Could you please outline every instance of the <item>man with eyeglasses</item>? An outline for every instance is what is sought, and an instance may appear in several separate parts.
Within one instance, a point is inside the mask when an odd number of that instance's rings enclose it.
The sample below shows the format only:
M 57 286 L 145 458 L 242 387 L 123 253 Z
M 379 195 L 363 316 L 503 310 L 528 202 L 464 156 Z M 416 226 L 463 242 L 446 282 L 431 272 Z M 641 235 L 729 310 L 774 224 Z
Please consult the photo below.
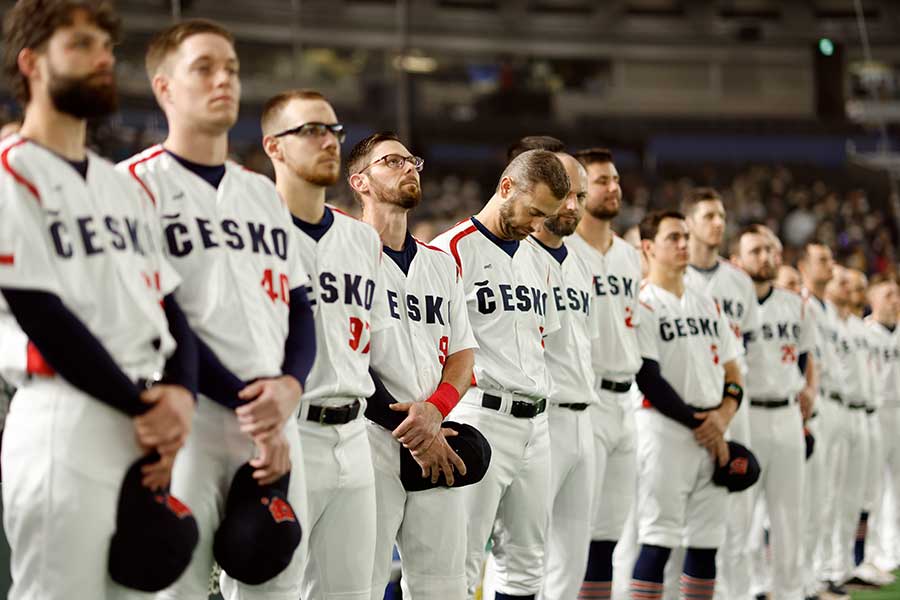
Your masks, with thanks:
M 375 549 L 376 505 L 372 460 L 363 415 L 363 400 L 375 392 L 369 373 L 371 335 L 388 323 L 372 306 L 386 297 L 379 280 L 382 256 L 381 241 L 373 228 L 325 204 L 325 189 L 337 182 L 340 170 L 340 145 L 345 135 L 330 104 L 320 93 L 310 90 L 289 90 L 272 97 L 264 107 L 262 116 L 263 146 L 275 169 L 276 187 L 292 213 L 297 252 L 311 279 L 308 289 L 315 317 L 317 353 L 306 384 L 298 424 L 303 445 L 303 466 L 307 481 L 309 525 L 304 531 L 310 547 L 302 581 L 302 597 L 312 600 L 331 598 L 370 600 Z
M 368 136 L 353 148 L 348 159 L 349 184 L 363 211 L 363 221 L 373 226 L 384 242 L 382 271 L 389 317 L 395 326 L 373 333 L 371 368 L 378 390 L 367 406 L 368 432 L 375 470 L 377 509 L 376 551 L 371 600 L 382 599 L 391 571 L 391 551 L 396 541 L 401 556 L 403 597 L 409 599 L 464 600 L 466 591 L 465 568 L 465 509 L 458 491 L 447 486 L 463 483 L 467 467 L 448 445 L 445 435 L 454 435 L 456 424 L 450 423 L 444 431 L 441 423 L 470 385 L 476 344 L 469 323 L 463 288 L 454 261 L 447 253 L 414 239 L 408 229 L 408 213 L 422 200 L 419 176 L 423 160 L 411 155 L 395 134 L 385 131 Z M 422 469 L 407 470 L 407 449 Z M 426 475 L 432 485 L 421 480 Z
M 544 355 L 544 337 L 560 328 L 555 303 L 549 299 L 549 267 L 536 246 L 521 242 L 559 210 L 571 187 L 564 165 L 552 152 L 532 149 L 514 158 L 503 172 L 493 197 L 477 215 L 466 219 L 435 239 L 434 245 L 452 254 L 462 275 L 469 317 L 479 349 L 475 357 L 473 384 L 451 413 L 451 419 L 477 427 L 489 441 L 492 451 L 490 468 L 481 482 L 460 490 L 467 508 L 468 528 L 466 571 L 469 598 L 475 597 L 486 543 L 491 537 L 496 567 L 496 599 L 533 598 L 541 589 L 546 531 L 550 508 L 550 438 L 546 410 L 551 381 Z

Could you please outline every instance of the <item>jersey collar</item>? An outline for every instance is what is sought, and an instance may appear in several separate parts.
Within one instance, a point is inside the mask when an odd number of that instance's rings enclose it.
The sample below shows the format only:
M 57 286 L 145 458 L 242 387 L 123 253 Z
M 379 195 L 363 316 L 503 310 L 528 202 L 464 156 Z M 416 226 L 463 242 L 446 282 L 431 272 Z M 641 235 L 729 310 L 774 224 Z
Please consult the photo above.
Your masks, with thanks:
M 770 289 L 763 297 L 759 298 L 758 299 L 758 304 L 761 305 L 763 304 L 771 297 L 775 290 L 775 286 L 773 285 Z
M 713 266 L 706 268 L 698 267 L 692 264 L 687 265 L 691 268 L 703 274 L 711 274 L 715 272 L 720 266 L 720 262 L 717 260 Z
M 504 240 L 498 237 L 491 232 L 479 221 L 474 216 L 470 219 L 477 229 L 487 238 L 511 257 L 513 257 L 519 246 L 519 240 Z
M 394 250 L 387 246 L 383 246 L 384 253 L 397 264 L 404 274 L 408 276 L 409 269 L 417 252 L 417 242 L 407 230 L 403 247 L 400 251 Z
M 207 165 L 199 164 L 179 156 L 168 150 L 164 150 L 168 154 L 182 166 L 210 184 L 213 188 L 218 189 L 219 186 L 226 173 L 226 168 L 225 164 L 211 166 Z
M 559 264 L 562 264 L 568 255 L 568 251 L 564 242 L 559 248 L 553 248 L 548 246 L 532 235 L 531 239 L 550 254 Z
M 332 210 L 326 205 L 324 209 L 323 217 L 319 223 L 315 224 L 309 223 L 297 217 L 292 215 L 292 219 L 296 227 L 297 227 L 316 242 L 320 240 L 330 228 L 334 222 L 334 216 Z

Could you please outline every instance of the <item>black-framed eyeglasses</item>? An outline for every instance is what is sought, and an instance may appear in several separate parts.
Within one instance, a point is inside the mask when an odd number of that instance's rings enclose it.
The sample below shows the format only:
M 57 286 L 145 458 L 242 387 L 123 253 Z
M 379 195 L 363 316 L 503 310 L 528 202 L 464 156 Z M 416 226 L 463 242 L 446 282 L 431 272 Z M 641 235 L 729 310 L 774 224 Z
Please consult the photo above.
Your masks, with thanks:
M 392 169 L 402 169 L 408 161 L 414 168 L 418 172 L 422 172 L 424 165 L 424 159 L 416 156 L 403 156 L 396 154 L 388 154 L 370 163 L 358 172 L 361 174 L 371 167 L 380 162 L 384 162 L 385 165 Z
M 343 124 L 337 123 L 329 124 L 318 122 L 309 122 L 276 134 L 272 137 L 282 137 L 288 135 L 297 135 L 303 137 L 323 137 L 329 132 L 335 136 L 339 143 L 343 143 L 346 138 L 346 133 Z

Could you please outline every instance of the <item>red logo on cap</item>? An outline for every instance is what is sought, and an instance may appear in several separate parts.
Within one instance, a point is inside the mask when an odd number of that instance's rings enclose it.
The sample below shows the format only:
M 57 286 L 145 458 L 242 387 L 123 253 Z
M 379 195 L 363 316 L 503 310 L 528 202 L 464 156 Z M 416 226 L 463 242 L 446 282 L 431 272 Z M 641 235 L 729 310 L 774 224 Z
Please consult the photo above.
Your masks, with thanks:
M 275 497 L 270 502 L 269 498 L 262 498 L 261 503 L 268 506 L 269 511 L 275 521 L 279 523 L 287 521 L 293 522 L 297 521 L 295 515 L 290 505 L 281 498 Z
M 739 457 L 732 460 L 729 467 L 729 473 L 733 475 L 745 475 L 747 472 L 749 464 L 747 458 Z
M 175 514 L 179 519 L 191 516 L 191 510 L 179 500 L 173 496 L 168 495 L 165 502 L 169 510 Z

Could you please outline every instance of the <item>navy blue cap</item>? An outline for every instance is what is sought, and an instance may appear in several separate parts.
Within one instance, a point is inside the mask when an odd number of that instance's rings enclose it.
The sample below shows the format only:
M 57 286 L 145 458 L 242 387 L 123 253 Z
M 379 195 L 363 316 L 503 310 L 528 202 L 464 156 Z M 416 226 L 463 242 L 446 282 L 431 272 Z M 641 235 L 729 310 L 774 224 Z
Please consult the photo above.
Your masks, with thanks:
M 290 477 L 290 473 L 270 485 L 260 485 L 252 476 L 255 469 L 248 462 L 235 472 L 226 503 L 224 517 L 215 535 L 213 550 L 216 561 L 230 577 L 249 585 L 258 585 L 275 577 L 288 566 L 302 538 L 302 530 L 294 511 L 287 498 Z
M 755 456 L 748 448 L 736 442 L 728 441 L 729 460 L 724 467 L 717 465 L 713 477 L 713 483 L 727 488 L 729 492 L 739 492 L 747 489 L 757 482 L 761 473 L 761 468 Z
M 482 480 L 488 469 L 491 458 L 491 448 L 489 443 L 482 433 L 471 425 L 450 421 L 444 421 L 442 427 L 451 428 L 457 431 L 458 435 L 446 438 L 448 443 L 466 465 L 466 475 L 455 474 L 453 487 L 461 487 L 477 483 Z M 400 478 L 405 490 L 410 492 L 421 491 L 438 487 L 448 487 L 443 473 L 441 473 L 437 483 L 432 483 L 431 477 L 422 477 L 421 468 L 412 456 L 411 452 L 406 447 L 400 446 Z
M 142 485 L 141 467 L 158 462 L 161 456 L 154 452 L 137 461 L 128 469 L 120 490 L 116 519 L 116 529 L 110 544 L 108 563 L 109 574 L 114 581 L 128 588 L 148 592 L 155 592 L 167 588 L 177 580 L 189 565 L 199 537 L 197 524 L 189 508 L 165 490 L 155 492 Z

